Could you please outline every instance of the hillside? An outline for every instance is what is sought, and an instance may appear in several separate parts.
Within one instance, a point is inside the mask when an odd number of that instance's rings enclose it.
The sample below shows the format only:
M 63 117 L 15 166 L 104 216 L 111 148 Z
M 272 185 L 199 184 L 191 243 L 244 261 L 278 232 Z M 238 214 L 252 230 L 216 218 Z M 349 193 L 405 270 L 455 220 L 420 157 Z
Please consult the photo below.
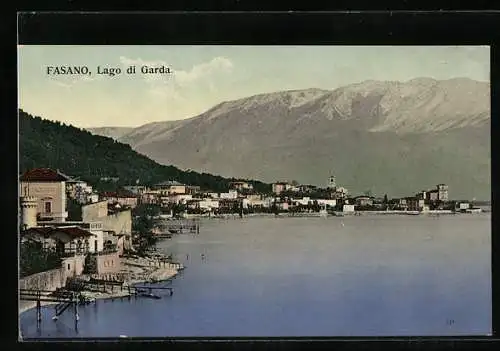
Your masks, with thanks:
M 57 122 L 53 122 L 32 116 L 21 110 L 19 110 L 19 137 L 20 173 L 35 167 L 47 167 L 60 170 L 69 175 L 78 176 L 103 188 L 107 186 L 98 180 L 102 177 L 120 177 L 119 185 L 135 184 L 139 178 L 141 184 L 150 184 L 167 180 L 175 180 L 188 184 L 200 186 L 205 189 L 211 189 L 215 191 L 224 191 L 228 189 L 229 182 L 233 180 L 205 173 L 201 174 L 193 171 L 183 171 L 173 166 L 161 165 L 143 155 L 136 153 L 129 145 L 121 143 L 107 137 L 93 135 L 90 132 Z M 270 190 L 269 185 L 256 181 L 252 181 L 256 189 L 265 191 Z
M 325 186 L 328 175 L 335 174 L 339 183 L 347 187 L 355 194 L 370 190 L 374 193 L 404 196 L 443 182 L 450 185 L 450 197 L 489 199 L 491 190 L 490 133 L 490 84 L 463 78 L 440 81 L 428 78 L 419 78 L 404 82 L 367 81 L 333 90 L 312 89 L 264 94 L 222 103 L 202 114 L 188 120 L 149 124 L 138 128 L 121 137 L 120 141 L 130 144 L 137 151 L 159 162 L 229 176 L 260 179 L 267 182 L 283 179 L 295 179 L 300 182 Z

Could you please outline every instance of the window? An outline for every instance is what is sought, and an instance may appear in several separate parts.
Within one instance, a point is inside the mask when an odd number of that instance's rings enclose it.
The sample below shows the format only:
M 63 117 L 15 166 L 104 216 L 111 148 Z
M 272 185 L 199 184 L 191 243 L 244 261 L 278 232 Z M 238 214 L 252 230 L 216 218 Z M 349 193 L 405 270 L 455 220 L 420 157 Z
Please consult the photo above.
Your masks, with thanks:
M 70 264 L 67 265 L 67 266 L 68 271 L 69 270 L 71 269 Z
M 98 252 L 98 242 L 96 239 L 94 242 L 94 248 L 95 252 Z
M 51 210 L 51 202 L 45 202 L 45 213 L 49 213 L 53 212 Z

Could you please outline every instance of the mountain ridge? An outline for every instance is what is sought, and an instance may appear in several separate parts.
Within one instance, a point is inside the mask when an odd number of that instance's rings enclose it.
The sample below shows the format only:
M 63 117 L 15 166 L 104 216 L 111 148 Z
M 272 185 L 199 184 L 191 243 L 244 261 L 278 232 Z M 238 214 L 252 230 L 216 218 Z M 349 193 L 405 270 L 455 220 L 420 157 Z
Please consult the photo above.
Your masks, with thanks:
M 332 90 L 314 89 L 292 90 L 262 94 L 220 103 L 200 115 L 184 120 L 163 122 L 139 127 L 119 138 L 137 151 L 161 163 L 168 163 L 187 168 L 227 175 L 262 179 L 267 182 L 292 178 L 301 182 L 324 186 L 330 173 L 336 174 L 339 181 L 359 193 L 369 188 L 375 192 L 403 196 L 447 180 L 460 197 L 490 197 L 490 84 L 465 78 L 456 78 L 442 81 L 429 78 L 417 78 L 404 82 L 365 81 Z M 394 172 L 403 175 L 407 174 L 410 180 L 392 179 Z M 371 179 L 362 173 L 362 165 L 375 176 Z M 379 168 L 384 163 L 387 170 Z M 393 180 L 385 185 L 387 179 Z

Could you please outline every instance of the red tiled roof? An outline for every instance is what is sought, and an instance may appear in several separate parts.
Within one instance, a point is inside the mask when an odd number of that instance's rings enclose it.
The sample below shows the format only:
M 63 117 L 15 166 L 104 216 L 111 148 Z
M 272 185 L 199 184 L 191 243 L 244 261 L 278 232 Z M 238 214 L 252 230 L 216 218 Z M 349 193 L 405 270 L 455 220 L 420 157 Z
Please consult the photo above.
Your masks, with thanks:
M 73 238 L 83 237 L 94 236 L 94 234 L 80 228 L 76 227 L 35 227 L 29 229 L 22 232 L 22 235 L 31 234 L 29 233 L 37 234 L 46 238 L 55 232 L 61 232 Z
M 60 182 L 68 180 L 65 176 L 59 173 L 55 170 L 48 168 L 36 168 L 28 171 L 23 174 L 20 178 L 21 181 L 43 181 Z
M 41 235 L 39 236 L 47 237 L 51 234 L 49 233 L 55 228 L 49 227 L 33 227 L 22 232 L 22 235 L 31 234 L 31 233 Z
M 115 192 L 104 192 L 100 194 L 102 195 L 100 196 L 107 197 L 117 197 L 117 193 Z
M 115 192 L 103 192 L 101 195 L 101 196 L 109 198 L 136 198 L 137 196 L 131 192 L 124 190 L 125 191 Z

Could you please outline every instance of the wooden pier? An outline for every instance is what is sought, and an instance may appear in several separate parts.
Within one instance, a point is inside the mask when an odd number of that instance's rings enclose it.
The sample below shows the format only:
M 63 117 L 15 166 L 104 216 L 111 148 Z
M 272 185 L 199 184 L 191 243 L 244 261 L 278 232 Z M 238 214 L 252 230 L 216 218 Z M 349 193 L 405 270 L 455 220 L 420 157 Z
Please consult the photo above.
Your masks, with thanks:
M 41 308 L 42 302 L 56 303 L 54 307 L 54 316 L 51 318 L 55 321 L 59 320 L 59 316 L 73 306 L 75 326 L 77 332 L 79 318 L 78 305 L 91 303 L 81 291 L 62 290 L 60 289 L 55 291 L 47 290 L 20 289 L 20 300 L 25 301 L 36 301 L 37 330 L 41 325 L 42 317 Z M 153 294 L 154 291 L 167 291 L 169 296 L 173 296 L 174 288 L 166 286 L 142 285 L 126 285 L 108 281 L 102 283 L 110 286 L 113 294 L 114 287 L 119 286 L 121 294 L 114 296 L 106 297 L 102 298 L 103 301 L 117 299 L 121 299 L 128 298 L 129 300 L 133 297 L 137 298 L 142 297 L 161 299 L 164 295 Z M 94 298 L 92 302 L 97 303 L 98 298 Z
M 41 302 L 53 302 L 57 303 L 55 306 L 55 314 L 52 319 L 57 320 L 62 313 L 70 307 L 73 306 L 75 319 L 75 330 L 78 330 L 78 323 L 79 319 L 78 306 L 81 302 L 81 298 L 78 293 L 67 291 L 63 292 L 59 291 L 54 295 L 55 291 L 46 290 L 20 289 L 20 301 L 36 301 L 37 329 L 40 328 L 42 319 L 41 308 Z
M 173 220 L 162 220 L 160 224 L 158 224 L 158 228 L 162 234 L 157 235 L 162 236 L 168 237 L 169 234 L 181 234 L 186 233 L 199 234 L 200 230 L 200 225 L 198 220 L 194 219 L 177 219 Z

